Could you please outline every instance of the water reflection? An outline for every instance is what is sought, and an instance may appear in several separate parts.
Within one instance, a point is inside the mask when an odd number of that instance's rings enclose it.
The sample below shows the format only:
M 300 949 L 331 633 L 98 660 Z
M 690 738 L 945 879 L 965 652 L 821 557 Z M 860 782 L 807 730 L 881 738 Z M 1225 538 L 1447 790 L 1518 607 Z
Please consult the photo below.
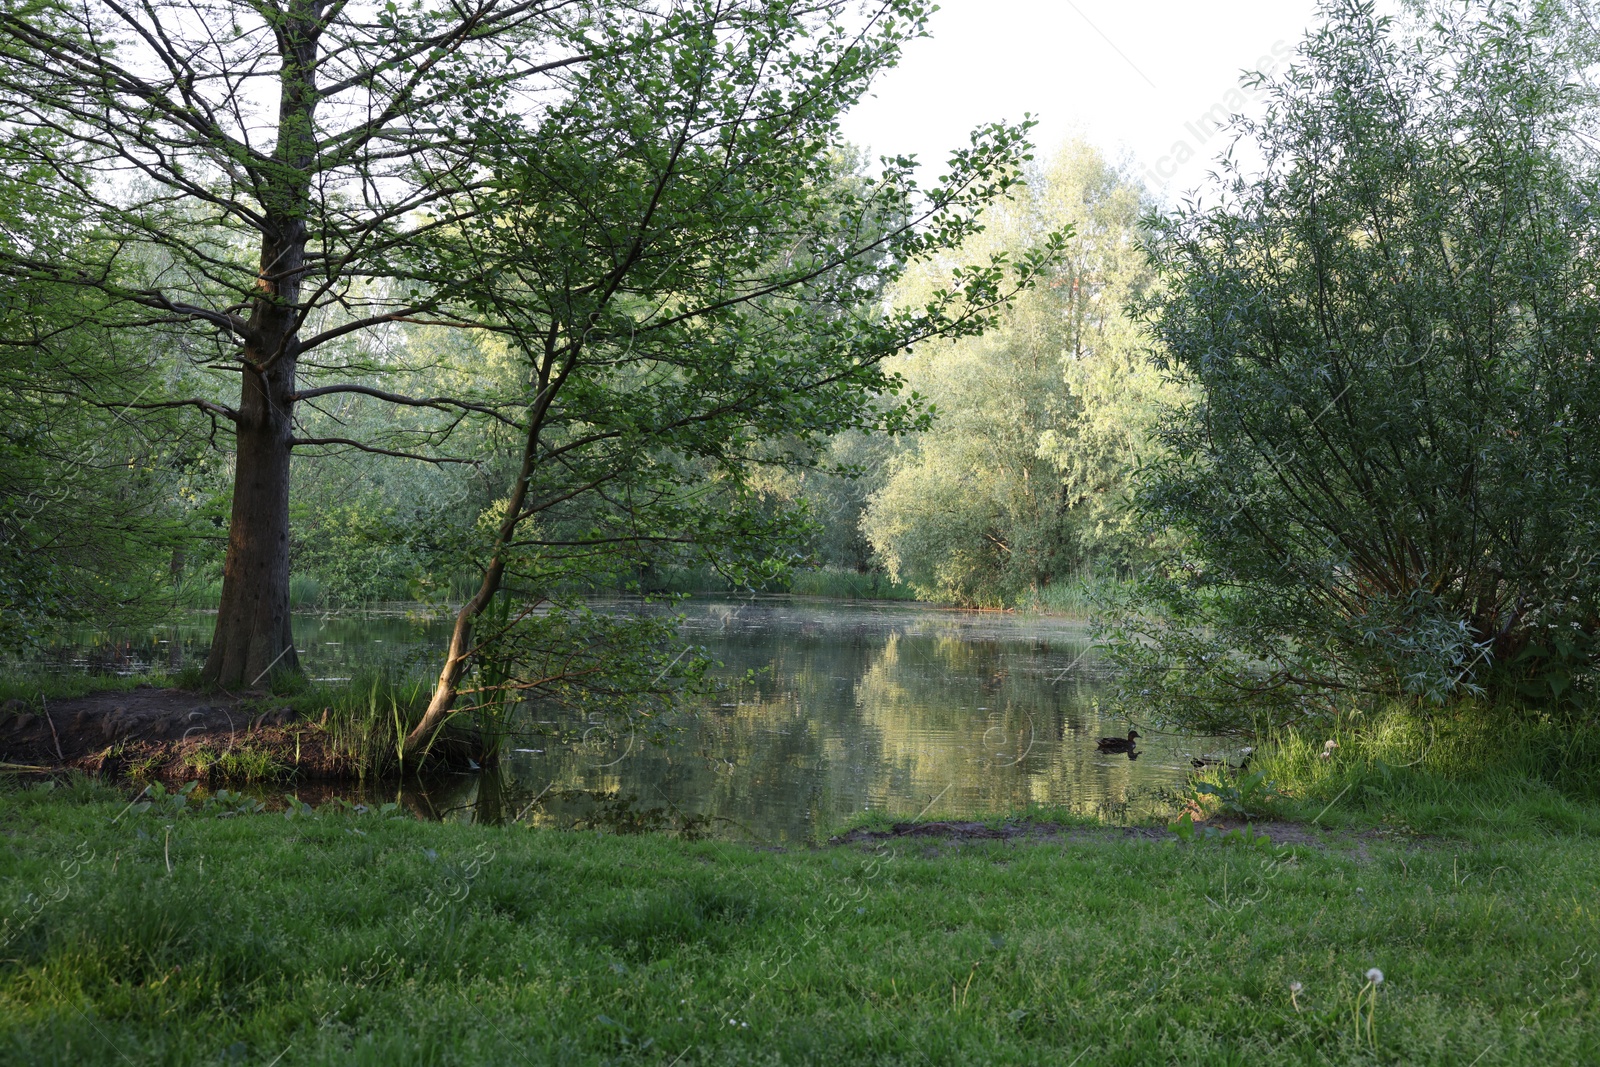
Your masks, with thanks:
M 665 744 L 639 737 L 597 738 L 587 723 L 551 714 L 520 739 L 493 776 L 461 776 L 402 791 L 406 806 L 431 817 L 568 826 L 611 822 L 642 828 L 681 828 L 784 844 L 814 840 L 865 810 L 897 816 L 978 817 L 1035 805 L 1124 819 L 1169 808 L 1159 794 L 1185 780 L 1192 755 L 1211 748 L 1197 739 L 1145 733 L 1135 758 L 1096 750 L 1099 736 L 1126 733 L 1127 722 L 1102 716 L 1097 704 L 1105 679 L 1083 626 L 1062 620 L 889 605 L 860 605 L 767 598 L 753 601 L 694 600 L 679 606 L 686 636 L 712 652 L 730 686 L 712 704 L 684 717 Z M 446 639 L 446 619 L 411 607 L 365 616 L 297 615 L 294 630 L 303 665 L 316 677 L 347 677 L 366 669 L 431 663 Z M 203 657 L 212 617 L 198 616 L 115 650 L 127 669 L 171 659 L 174 643 L 188 663 Z M 104 651 L 61 649 L 58 658 L 86 664 Z M 616 610 L 664 610 L 616 600 Z
M 766 600 L 746 603 L 696 601 L 686 606 L 685 633 L 721 660 L 726 679 L 761 671 L 754 681 L 733 684 L 720 700 L 680 723 L 681 735 L 662 747 L 632 736 L 603 742 L 564 742 L 549 736 L 519 743 L 495 780 L 472 780 L 430 794 L 429 803 L 450 817 L 469 818 L 526 807 L 525 820 L 548 825 L 582 825 L 597 819 L 594 796 L 613 806 L 630 798 L 638 815 L 777 843 L 813 840 L 865 810 L 896 816 L 976 817 L 1038 805 L 1124 818 L 1169 808 L 1159 793 L 1184 781 L 1197 742 L 1193 738 L 1147 737 L 1135 757 L 1097 752 L 1097 737 L 1126 730 L 1125 722 L 1103 718 L 1095 702 L 1105 681 L 1082 626 L 1058 620 L 889 606 L 857 606 Z M 547 723 L 572 734 L 583 724 Z

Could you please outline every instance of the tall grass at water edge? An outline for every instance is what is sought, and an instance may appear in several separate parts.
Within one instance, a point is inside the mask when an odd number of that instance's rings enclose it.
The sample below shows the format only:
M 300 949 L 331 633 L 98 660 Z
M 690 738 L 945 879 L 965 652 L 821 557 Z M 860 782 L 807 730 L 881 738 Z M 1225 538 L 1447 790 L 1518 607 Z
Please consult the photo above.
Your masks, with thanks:
M 332 760 L 361 781 L 395 779 L 425 768 L 406 764 L 403 741 L 426 712 L 433 685 L 428 678 L 369 669 L 345 681 L 310 681 L 300 675 L 277 675 L 263 704 L 293 707 L 299 718 L 323 726 L 323 743 Z M 462 728 L 461 723 L 451 723 L 422 757 L 423 765 L 436 765 L 443 754 L 458 759 L 465 744 L 482 760 L 476 728 Z
M 422 718 L 432 690 L 422 678 L 397 679 L 385 673 L 370 673 L 354 677 L 347 683 L 314 685 L 294 695 L 292 702 L 303 716 L 322 723 L 332 756 L 344 761 L 362 781 L 396 777 L 406 772 L 402 741 Z
M 268 708 L 289 705 L 301 719 L 320 724 L 325 729 L 331 751 L 363 778 L 392 777 L 401 770 L 400 742 L 420 720 L 431 692 L 428 681 L 420 677 L 397 678 L 386 672 L 368 672 L 339 683 L 316 682 L 297 675 L 275 675 L 265 696 L 248 697 L 247 704 Z M 122 676 L 71 672 L 17 671 L 0 675 L 0 703 L 16 700 L 36 711 L 54 702 L 73 700 L 96 692 L 130 692 L 140 687 L 175 688 L 201 694 L 200 666 L 194 664 L 177 672 Z
M 909 586 L 891 579 L 887 574 L 876 572 L 864 573 L 826 568 L 811 570 L 798 570 L 792 573 L 789 592 L 796 595 L 841 599 L 915 601 L 919 599 L 917 592 Z
M 1560 722 L 1526 709 L 1467 704 L 1447 709 L 1425 709 L 1395 704 L 1341 716 L 1320 729 L 1298 728 L 1266 740 L 1252 769 L 1270 783 L 1275 796 L 1270 813 L 1326 826 L 1356 827 L 1380 824 L 1422 833 L 1448 833 L 1469 825 L 1484 833 L 1523 832 L 1600 834 L 1600 726 L 1593 722 Z
M 403 740 L 422 719 L 432 694 L 431 679 L 417 675 L 399 675 L 382 670 L 361 672 L 344 682 L 315 682 L 293 674 L 275 677 L 271 697 L 290 705 L 301 718 L 321 725 L 330 756 L 362 781 L 392 779 L 446 765 L 463 767 L 469 758 L 480 763 L 491 762 L 505 742 L 508 726 L 493 708 L 486 712 L 463 711 L 451 717 L 422 757 L 422 765 L 408 765 L 403 753 Z
M 660 567 L 642 573 L 619 585 L 616 591 L 660 594 L 713 595 L 784 594 L 846 600 L 881 600 L 914 601 L 918 599 L 916 591 L 880 572 L 861 573 L 835 568 L 797 568 L 778 578 L 754 588 L 737 585 L 712 567 Z
M 1113 574 L 1106 574 L 1085 570 L 1064 579 L 1032 589 L 1019 598 L 1017 607 L 1021 612 L 1081 618 L 1087 618 L 1095 613 L 1099 605 L 1107 600 L 1128 581 Z

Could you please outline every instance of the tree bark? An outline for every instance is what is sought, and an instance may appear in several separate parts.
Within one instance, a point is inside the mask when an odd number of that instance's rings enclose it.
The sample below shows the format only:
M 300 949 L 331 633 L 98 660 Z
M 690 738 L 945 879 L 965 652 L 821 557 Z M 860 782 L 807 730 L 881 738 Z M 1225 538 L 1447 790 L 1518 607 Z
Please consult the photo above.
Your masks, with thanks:
M 290 626 L 289 581 L 289 479 L 294 361 L 285 359 L 262 373 L 246 365 L 236 436 L 237 444 L 235 479 L 222 594 L 212 644 L 202 677 L 205 683 L 230 688 L 254 686 L 273 673 L 299 670 Z
M 306 260 L 307 220 L 311 213 L 309 169 L 315 157 L 316 59 L 322 25 L 316 0 L 288 0 L 277 35 L 281 63 L 277 141 L 262 193 L 262 239 L 258 274 L 243 346 L 241 400 L 236 421 L 235 481 L 221 601 L 212 645 L 202 677 L 207 684 L 225 687 L 254 686 L 272 674 L 299 671 L 292 635 L 289 599 L 289 482 L 299 338 L 301 289 Z
M 413 761 L 423 753 L 437 731 L 454 709 L 462 680 L 472 661 L 475 620 L 489 607 L 502 584 L 510 543 L 520 522 L 536 460 L 542 418 L 549 405 L 547 398 L 536 410 L 530 421 L 521 468 L 508 501 L 484 575 L 477 592 L 458 612 L 444 664 L 424 716 L 403 742 L 403 758 Z

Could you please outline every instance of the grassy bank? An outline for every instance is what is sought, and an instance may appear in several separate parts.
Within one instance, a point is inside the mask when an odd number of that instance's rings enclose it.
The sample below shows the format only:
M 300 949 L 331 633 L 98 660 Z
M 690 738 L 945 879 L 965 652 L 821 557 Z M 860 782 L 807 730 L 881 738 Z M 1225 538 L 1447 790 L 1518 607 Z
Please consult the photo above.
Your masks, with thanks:
M 143 1064 L 950 1063 L 1568 1063 L 1600 1061 L 1596 812 L 1551 828 L 1523 819 L 1486 833 L 1462 824 L 1441 836 L 1351 835 L 1285 852 L 1203 840 L 1185 845 L 1108 838 L 1034 843 L 903 841 L 783 854 L 723 843 L 419 823 L 387 813 L 229 814 L 234 802 L 127 809 L 125 797 L 98 785 L 11 788 L 1 798 L 0 1059 L 20 1063 Z
M 0 703 L 12 700 L 35 703 L 41 700 L 57 700 L 70 699 L 97 692 L 128 691 L 143 685 L 157 684 L 164 685 L 177 684 L 175 677 L 164 675 L 130 675 L 126 676 L 70 672 L 50 673 L 32 670 L 17 670 L 9 673 L 0 672 Z
M 1379 707 L 1343 718 L 1317 731 L 1298 731 L 1267 740 L 1250 776 L 1210 775 L 1229 799 L 1237 799 L 1237 788 L 1248 780 L 1256 786 L 1252 802 L 1263 811 L 1278 817 L 1354 829 L 1382 826 L 1408 833 L 1463 835 L 1486 841 L 1502 834 L 1520 838 L 1551 834 L 1600 835 L 1600 725 L 1560 723 L 1523 709 L 1465 704 L 1421 713 L 1407 707 Z

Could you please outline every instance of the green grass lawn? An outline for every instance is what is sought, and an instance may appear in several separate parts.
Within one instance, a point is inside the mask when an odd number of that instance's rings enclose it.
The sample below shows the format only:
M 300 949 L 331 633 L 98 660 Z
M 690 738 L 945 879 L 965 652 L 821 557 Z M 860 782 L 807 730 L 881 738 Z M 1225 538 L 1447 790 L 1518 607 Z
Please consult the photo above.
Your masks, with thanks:
M 727 843 L 422 823 L 381 813 L 257 814 L 218 819 L 212 810 L 127 810 L 125 795 L 85 782 L 51 789 L 14 785 L 0 797 L 0 1062 L 23 1064 L 827 1064 L 1600 1063 L 1600 863 L 1594 810 L 1573 823 L 1520 822 L 1425 837 L 1346 832 L 1334 847 L 1277 852 L 1206 842 L 896 843 L 776 854 Z M 1370 988 L 1363 974 L 1376 966 L 1385 980 Z

